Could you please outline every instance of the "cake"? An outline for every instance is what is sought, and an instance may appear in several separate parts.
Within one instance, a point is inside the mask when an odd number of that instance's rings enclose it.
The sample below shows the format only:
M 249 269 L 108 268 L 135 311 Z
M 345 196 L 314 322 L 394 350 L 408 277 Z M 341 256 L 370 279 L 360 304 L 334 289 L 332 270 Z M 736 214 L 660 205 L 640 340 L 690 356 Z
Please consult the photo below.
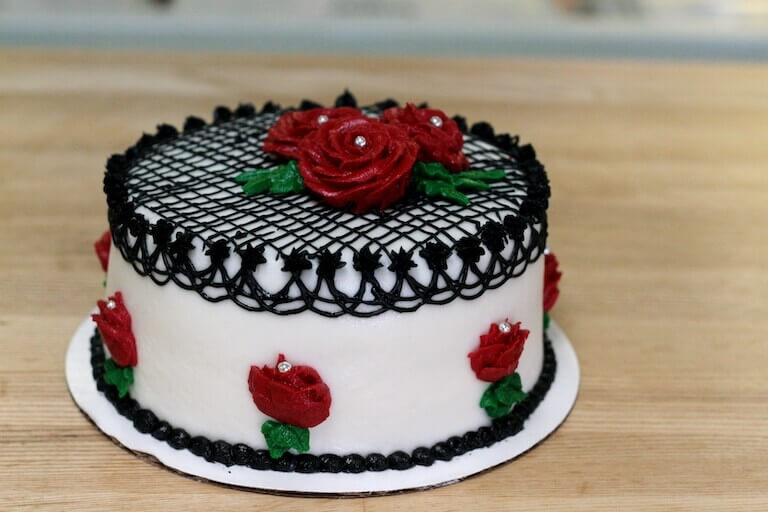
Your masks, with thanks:
M 165 124 L 107 162 L 104 181 L 110 229 L 94 245 L 106 274 L 105 292 L 90 321 L 90 385 L 117 416 L 147 442 L 193 457 L 202 465 L 240 471 L 262 488 L 305 490 L 262 481 L 259 475 L 270 474 L 285 481 L 307 474 L 342 475 L 351 478 L 429 470 L 504 444 L 527 430 L 527 420 L 546 398 L 559 366 L 547 332 L 548 312 L 557 298 L 560 274 L 554 254 L 546 250 L 549 180 L 532 147 L 481 122 L 469 126 L 464 119 L 426 106 L 387 100 L 361 108 L 347 91 L 330 108 L 305 100 L 295 109 L 272 104 L 216 108 L 210 123 L 191 115 L 180 130 Z M 376 485 L 362 484 L 357 490 L 376 490 Z

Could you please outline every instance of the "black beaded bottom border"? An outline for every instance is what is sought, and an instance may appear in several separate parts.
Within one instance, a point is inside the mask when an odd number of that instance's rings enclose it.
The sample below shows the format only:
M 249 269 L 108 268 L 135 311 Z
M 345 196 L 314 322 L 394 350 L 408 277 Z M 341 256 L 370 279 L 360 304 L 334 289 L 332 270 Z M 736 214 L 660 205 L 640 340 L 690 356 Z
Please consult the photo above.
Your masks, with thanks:
M 133 422 L 134 427 L 143 434 L 148 434 L 178 450 L 186 449 L 209 462 L 216 462 L 229 466 L 245 466 L 257 470 L 271 470 L 283 472 L 314 473 L 360 473 L 365 471 L 406 470 L 416 466 L 430 466 L 436 461 L 448 461 L 467 452 L 492 445 L 522 431 L 525 422 L 545 397 L 554 379 L 557 368 L 557 361 L 549 338 L 544 333 L 544 354 L 542 370 L 537 382 L 522 402 L 518 403 L 508 415 L 492 420 L 491 424 L 435 444 L 431 448 L 419 447 L 410 452 L 396 451 L 388 455 L 373 453 L 365 456 L 358 454 L 337 455 L 333 454 L 316 455 L 287 453 L 277 459 L 272 459 L 266 449 L 254 449 L 242 443 L 232 445 L 225 441 L 212 441 L 202 436 L 193 437 L 181 428 L 175 428 L 166 421 L 160 420 L 152 411 L 143 408 L 129 394 L 120 399 L 115 387 L 104 382 L 105 351 L 100 335 L 96 329 L 90 341 L 92 373 L 98 388 L 114 406 L 118 413 Z

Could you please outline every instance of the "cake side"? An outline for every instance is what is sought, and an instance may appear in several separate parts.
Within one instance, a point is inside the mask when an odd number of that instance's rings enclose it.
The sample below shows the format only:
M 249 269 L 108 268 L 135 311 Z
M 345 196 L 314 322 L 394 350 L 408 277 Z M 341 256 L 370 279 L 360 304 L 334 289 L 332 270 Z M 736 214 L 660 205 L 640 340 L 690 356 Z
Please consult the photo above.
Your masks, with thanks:
M 135 273 L 121 258 L 111 258 L 107 294 L 120 290 L 133 318 L 133 331 L 137 340 L 139 364 L 135 368 L 131 396 L 155 414 L 192 434 L 263 449 L 267 447 L 259 427 L 270 418 L 254 407 L 247 381 L 251 364 L 272 363 L 280 352 L 293 364 L 309 364 L 322 375 L 333 395 L 329 419 L 311 429 L 311 452 L 335 454 L 410 451 L 489 424 L 489 418 L 478 402 L 488 384 L 477 379 L 467 358 L 491 323 L 514 319 L 530 330 L 517 371 L 527 392 L 538 380 L 542 365 L 542 296 L 543 260 L 530 265 L 524 275 L 472 301 L 456 301 L 443 306 L 429 305 L 407 315 L 391 311 L 371 318 L 344 317 L 328 318 L 308 311 L 286 317 L 260 312 L 248 312 L 227 301 L 211 304 L 194 294 L 173 286 L 159 287 Z
M 362 212 L 328 206 L 312 196 L 245 196 L 236 178 L 243 172 L 263 176 L 276 161 L 262 151 L 269 128 L 290 111 L 267 104 L 260 114 L 245 105 L 234 111 L 218 107 L 211 125 L 189 117 L 183 134 L 165 125 L 110 161 L 105 179 L 112 241 L 106 287 L 110 301 L 100 305 L 102 320 L 114 317 L 114 325 L 98 325 L 111 360 L 121 359 L 113 347 L 129 346 L 131 362 L 111 367 L 102 377 L 145 412 L 144 418 L 162 419 L 198 440 L 268 452 L 277 465 L 292 453 L 329 454 L 413 454 L 450 439 L 483 433 L 483 447 L 514 434 L 542 398 L 553 376 L 553 360 L 546 364 L 546 312 L 557 297 L 543 283 L 553 274 L 545 257 L 549 184 L 531 146 L 518 146 L 517 138 L 496 134 L 486 122 L 469 128 L 456 116 L 466 157 L 463 165 L 476 169 L 454 183 L 490 171 L 496 181 L 472 191 L 459 205 L 442 197 L 427 198 L 415 187 L 384 210 Z M 297 437 L 278 451 L 268 429 Z M 384 104 L 361 109 L 366 120 L 385 115 Z M 286 416 L 280 400 L 297 401 Z M 137 420 L 141 432 L 153 429 Z

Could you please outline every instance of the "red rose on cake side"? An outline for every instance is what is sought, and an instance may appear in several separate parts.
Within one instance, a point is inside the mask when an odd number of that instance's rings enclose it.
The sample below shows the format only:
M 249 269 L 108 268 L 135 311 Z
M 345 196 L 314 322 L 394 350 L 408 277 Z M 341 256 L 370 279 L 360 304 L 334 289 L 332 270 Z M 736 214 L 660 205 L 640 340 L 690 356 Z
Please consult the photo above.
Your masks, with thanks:
M 558 284 L 563 274 L 559 270 L 559 263 L 554 253 L 548 252 L 545 256 L 544 287 L 543 294 L 543 308 L 544 312 L 549 312 L 559 297 L 559 291 Z
M 563 274 L 559 270 L 559 263 L 554 253 L 548 251 L 545 255 L 544 283 L 543 294 L 543 323 L 544 329 L 548 328 L 550 321 L 549 312 L 556 302 L 559 296 L 559 291 L 558 284 Z
M 305 186 L 324 201 L 335 207 L 351 206 L 355 212 L 363 212 L 375 208 L 384 209 L 403 196 L 409 184 L 413 166 L 416 161 L 418 147 L 404 131 L 395 126 L 382 123 L 376 119 L 363 117 L 327 121 L 303 140 L 299 148 L 298 168 Z
M 104 272 L 108 270 L 108 262 L 111 243 L 111 234 L 109 229 L 102 234 L 100 238 L 95 241 L 93 247 L 99 261 Z
M 108 349 L 111 356 L 119 366 L 132 367 L 137 365 L 137 352 L 135 339 L 131 327 L 131 317 L 124 304 L 122 293 L 118 291 L 106 301 L 100 299 L 97 303 L 100 312 L 91 316 L 96 324 L 102 338 Z
M 515 372 L 527 338 L 530 331 L 521 328 L 521 323 L 510 324 L 507 320 L 498 324 L 491 324 L 488 332 L 480 337 L 479 347 L 469 354 L 472 369 L 475 373 L 478 379 L 489 382 L 494 382 Z
M 107 348 L 111 357 L 105 361 L 103 378 L 106 383 L 115 387 L 120 397 L 125 396 L 133 383 L 133 369 L 138 363 L 136 343 L 132 330 L 130 314 L 125 306 L 121 292 L 117 291 L 114 296 L 110 297 L 105 301 L 100 299 L 97 303 L 100 312 L 91 316 L 96 325 L 101 337 Z
M 515 404 L 523 400 L 527 395 L 523 390 L 520 376 L 516 371 L 529 331 L 522 328 L 520 322 L 512 324 L 506 319 L 502 322 L 491 325 L 487 333 L 481 336 L 479 346 L 472 352 L 468 354 L 472 369 L 479 380 L 493 383 L 484 391 L 479 404 L 491 418 L 496 418 L 506 415 Z
M 251 366 L 248 378 L 248 382 L 253 401 L 259 410 L 278 421 L 267 420 L 262 426 L 261 430 L 265 437 L 271 456 L 277 458 L 281 456 L 288 450 L 293 449 L 300 453 L 309 451 L 309 428 L 317 426 L 328 418 L 330 412 L 331 398 L 330 390 L 316 370 L 310 366 L 294 365 L 287 361 L 284 355 L 280 354 L 274 367 L 266 366 Z
M 404 108 L 396 107 L 384 110 L 381 115 L 382 122 L 398 126 L 405 131 L 419 146 L 418 160 L 429 163 L 434 162 L 440 163 L 452 172 L 459 172 L 465 170 L 470 166 L 463 152 L 463 136 L 455 121 L 447 116 L 441 110 L 426 108 L 419 108 L 409 102 Z
M 337 108 L 316 108 L 303 111 L 291 111 L 283 114 L 269 130 L 267 137 L 263 144 L 263 151 L 277 154 L 287 159 L 299 159 L 299 145 L 305 138 L 329 120 L 333 120 L 364 117 L 360 109 L 349 107 L 339 107 Z

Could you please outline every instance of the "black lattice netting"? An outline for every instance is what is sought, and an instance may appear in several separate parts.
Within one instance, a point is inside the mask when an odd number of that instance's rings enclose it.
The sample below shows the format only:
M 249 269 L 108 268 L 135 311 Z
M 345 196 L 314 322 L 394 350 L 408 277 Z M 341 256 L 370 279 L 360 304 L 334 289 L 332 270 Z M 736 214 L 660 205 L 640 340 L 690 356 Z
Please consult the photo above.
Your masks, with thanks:
M 317 254 L 326 248 L 333 251 L 346 247 L 360 248 L 371 243 L 381 247 L 410 246 L 436 238 L 452 247 L 463 236 L 477 234 L 481 225 L 490 220 L 502 221 L 504 216 L 517 211 L 527 187 L 521 171 L 514 169 L 508 155 L 470 135 L 466 136 L 464 149 L 473 169 L 508 169 L 508 180 L 494 184 L 490 190 L 473 193 L 470 206 L 464 207 L 441 200 L 425 200 L 413 197 L 394 206 L 383 213 L 352 214 L 323 205 L 307 194 L 283 196 L 246 196 L 233 178 L 246 169 L 275 167 L 278 163 L 260 149 L 268 129 L 277 119 L 276 113 L 255 117 L 208 127 L 159 147 L 133 166 L 129 172 L 128 185 L 134 203 L 208 240 L 225 239 L 236 241 L 236 245 L 267 243 L 282 251 L 298 248 Z
M 246 196 L 234 178 L 245 170 L 272 168 L 279 163 L 260 149 L 267 132 L 282 111 L 246 115 L 211 124 L 177 135 L 173 133 L 140 142 L 109 168 L 105 180 L 113 239 L 126 260 L 131 261 L 136 269 L 162 285 L 170 279 L 215 301 L 228 297 L 247 309 L 289 313 L 310 309 L 326 314 L 374 314 L 389 309 L 407 311 L 429 302 L 444 303 L 458 296 L 477 296 L 478 281 L 482 289 L 498 286 L 505 280 L 521 273 L 526 264 L 538 258 L 546 237 L 546 209 L 549 192 L 545 172 L 531 151 L 523 151 L 513 142 L 503 149 L 494 135 L 465 133 L 464 151 L 472 169 L 505 169 L 506 179 L 491 184 L 490 190 L 471 193 L 468 207 L 412 193 L 385 211 L 356 214 L 324 205 L 308 194 Z M 310 262 L 304 267 L 287 264 L 276 269 L 288 273 L 285 289 L 266 291 L 248 275 L 261 260 L 234 270 L 225 263 L 230 254 L 262 254 L 267 248 L 287 260 L 298 257 Z M 331 284 L 334 271 L 320 270 L 323 254 L 342 254 L 332 266 L 349 265 L 361 272 L 357 293 L 321 292 L 323 278 Z M 400 289 L 382 289 L 371 272 L 357 261 L 361 251 L 379 255 L 380 265 L 395 274 Z M 396 264 L 395 252 L 401 249 L 413 260 L 423 258 L 437 278 L 413 282 L 406 266 Z M 449 277 L 434 259 L 449 255 L 431 257 L 436 243 L 463 258 L 464 268 Z M 182 254 L 184 241 L 189 252 L 194 250 L 193 238 L 208 250 L 204 269 L 189 262 L 195 259 Z M 484 255 L 476 258 L 478 251 L 462 249 L 475 244 Z M 367 108 L 366 113 L 376 116 L 377 108 Z

